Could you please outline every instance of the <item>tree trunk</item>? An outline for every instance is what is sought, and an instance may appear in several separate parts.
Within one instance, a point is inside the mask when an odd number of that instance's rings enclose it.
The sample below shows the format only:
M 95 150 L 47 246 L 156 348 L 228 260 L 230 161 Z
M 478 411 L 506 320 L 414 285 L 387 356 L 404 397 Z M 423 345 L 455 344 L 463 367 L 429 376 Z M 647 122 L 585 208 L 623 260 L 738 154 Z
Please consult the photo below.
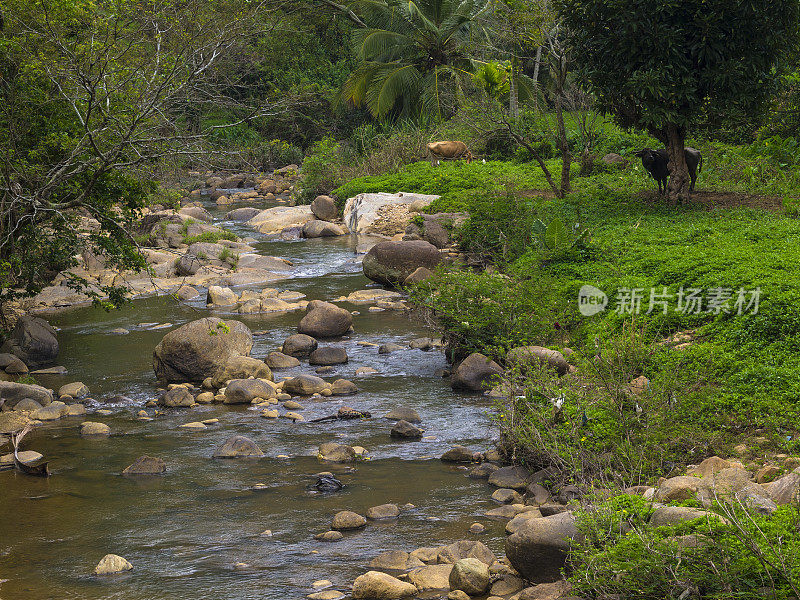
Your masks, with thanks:
M 685 158 L 684 132 L 677 126 L 673 124 L 669 124 L 666 128 L 666 147 L 669 159 L 668 162 L 668 167 L 670 174 L 667 191 L 670 201 L 675 205 L 689 198 L 689 189 L 690 181 L 687 164 Z
M 560 187 L 562 196 L 571 191 L 570 175 L 571 159 L 563 115 L 562 99 L 561 90 L 557 90 L 557 94 L 555 100 L 555 106 L 558 125 L 559 144 L 562 160 L 562 166 Z
M 536 51 L 534 71 L 533 76 L 533 80 L 534 84 L 538 85 L 538 80 L 540 68 L 542 51 L 542 47 L 538 46 Z
M 519 117 L 519 106 L 518 89 L 516 79 L 516 74 L 518 70 L 516 57 L 512 57 L 511 62 L 511 70 L 509 82 L 509 112 L 512 119 L 516 121 Z

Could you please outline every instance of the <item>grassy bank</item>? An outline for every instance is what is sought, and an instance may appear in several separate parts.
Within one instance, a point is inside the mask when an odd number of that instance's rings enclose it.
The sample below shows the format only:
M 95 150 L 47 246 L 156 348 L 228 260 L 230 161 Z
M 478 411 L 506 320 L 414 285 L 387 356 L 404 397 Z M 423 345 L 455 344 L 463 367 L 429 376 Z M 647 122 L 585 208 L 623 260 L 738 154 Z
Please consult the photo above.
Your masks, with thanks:
M 471 217 L 458 233 L 462 248 L 483 253 L 500 268 L 495 273 L 442 269 L 431 283 L 417 290 L 416 299 L 435 313 L 456 358 L 474 350 L 502 360 L 509 349 L 528 343 L 575 350 L 570 359 L 577 374 L 558 379 L 546 372 L 526 373 L 515 384 L 529 393 L 501 401 L 497 415 L 505 436 L 516 453 L 538 467 L 559 464 L 580 479 L 613 472 L 627 483 L 641 482 L 708 455 L 730 453 L 737 443 L 755 439 L 763 450 L 800 450 L 797 436 L 800 401 L 800 291 L 794 283 L 800 279 L 800 222 L 794 218 L 792 198 L 800 195 L 794 173 L 758 156 L 752 148 L 699 143 L 707 159 L 693 201 L 674 209 L 658 196 L 639 162 L 620 168 L 602 166 L 596 174 L 573 179 L 574 192 L 561 201 L 552 197 L 537 166 L 504 161 L 473 164 L 451 163 L 435 168 L 419 162 L 389 174 L 353 180 L 335 191 L 340 199 L 365 191 L 403 191 L 441 194 L 430 212 L 465 210 Z M 578 311 L 578 292 L 584 284 L 597 287 L 608 295 L 608 309 L 592 317 Z M 539 229 L 561 222 L 567 239 L 551 248 Z M 627 383 L 643 374 L 650 382 L 643 395 L 633 398 Z M 702 302 L 678 313 L 678 297 L 683 289 L 683 308 L 692 289 Z M 640 311 L 631 309 L 626 290 L 640 290 Z M 755 179 L 749 162 L 759 161 L 761 174 Z M 559 410 L 547 399 L 567 398 Z M 547 163 L 555 173 L 561 167 L 555 158 Z

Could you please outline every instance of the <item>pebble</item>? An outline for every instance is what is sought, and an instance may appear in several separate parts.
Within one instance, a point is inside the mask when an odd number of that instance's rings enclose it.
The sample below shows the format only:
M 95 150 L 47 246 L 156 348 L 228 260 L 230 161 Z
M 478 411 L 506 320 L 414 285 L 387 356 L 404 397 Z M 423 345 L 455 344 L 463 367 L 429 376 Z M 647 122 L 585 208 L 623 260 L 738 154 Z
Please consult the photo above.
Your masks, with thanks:
M 112 414 L 112 411 L 108 409 L 99 409 L 95 411 L 95 413 L 100 415 L 107 416 Z
M 207 428 L 205 424 L 201 422 L 192 422 L 181 425 L 180 424 L 180 428 L 190 429 L 194 429 L 198 430 L 205 429 Z
M 284 418 L 290 419 L 294 421 L 303 421 L 306 419 L 301 414 L 294 412 L 288 412 L 281 415 Z
M 219 419 L 217 418 L 211 418 L 209 419 L 203 420 L 202 423 L 207 425 L 210 424 L 214 424 L 219 422 Z
M 293 400 L 289 400 L 285 402 L 284 401 L 283 407 L 289 410 L 302 410 L 303 406 L 298 402 Z
M 275 419 L 279 417 L 279 414 L 278 410 L 272 409 L 267 409 L 263 411 L 262 410 L 261 416 L 265 418 Z
M 272 537 L 273 535 L 273 534 L 272 530 L 268 529 L 267 529 L 260 533 L 261 536 L 268 537 Z
M 318 589 L 330 587 L 333 585 L 329 580 L 318 580 L 314 582 L 313 581 L 312 586 L 314 589 Z
M 485 526 L 479 523 L 473 523 L 469 528 L 469 532 L 474 534 L 478 534 L 482 533 L 486 530 Z
M 328 531 L 323 533 L 315 535 L 315 539 L 322 541 L 331 542 L 339 541 L 344 537 L 342 533 L 338 531 Z

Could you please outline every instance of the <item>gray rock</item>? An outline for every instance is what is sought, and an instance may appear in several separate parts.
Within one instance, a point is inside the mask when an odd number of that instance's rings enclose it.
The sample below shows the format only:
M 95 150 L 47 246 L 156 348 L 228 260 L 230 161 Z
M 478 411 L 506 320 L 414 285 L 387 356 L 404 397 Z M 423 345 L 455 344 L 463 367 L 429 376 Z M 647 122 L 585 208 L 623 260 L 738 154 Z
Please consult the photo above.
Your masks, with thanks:
M 415 596 L 417 592 L 417 588 L 411 584 L 400 580 L 388 574 L 377 571 L 369 571 L 355 579 L 353 586 L 352 595 L 354 600 L 398 600 Z
M 502 368 L 496 363 L 480 353 L 473 353 L 463 360 L 454 371 L 451 382 L 452 388 L 456 390 L 479 391 L 485 391 L 492 388 L 492 386 L 503 372 Z
M 340 225 L 320 220 L 313 220 L 304 224 L 303 229 L 303 236 L 306 238 L 331 237 L 342 236 L 348 233 L 346 229 Z
M 172 382 L 202 382 L 205 378 L 213 375 L 234 356 L 245 356 L 249 354 L 253 344 L 251 331 L 241 322 L 210 317 L 206 317 L 186 324 L 166 334 L 154 350 L 153 366 L 156 377 L 161 381 Z
M 138 458 L 130 465 L 122 471 L 122 475 L 146 475 L 161 474 L 166 471 L 166 466 L 164 462 L 161 458 L 144 455 Z
M 461 590 L 472 596 L 482 595 L 489 587 L 490 583 L 490 574 L 487 565 L 475 558 L 466 558 L 455 561 L 449 577 L 450 588 L 453 590 Z
M 0 348 L 0 352 L 13 354 L 24 362 L 28 367 L 37 367 L 51 364 L 57 357 L 59 350 L 56 331 L 48 322 L 41 318 L 23 314 L 18 320 L 5 342 Z
M 331 542 L 340 541 L 344 537 L 342 533 L 338 531 L 330 531 L 322 533 L 313 536 L 318 540 L 322 541 Z
M 190 407 L 195 403 L 194 398 L 187 388 L 180 386 L 164 392 L 158 401 L 158 405 L 164 407 Z
M 464 446 L 457 445 L 444 453 L 440 458 L 443 462 L 464 463 L 470 463 L 476 460 L 473 452 Z
M 133 566 L 125 559 L 118 555 L 108 554 L 103 557 L 94 570 L 94 575 L 105 575 L 118 573 L 134 569 Z
M 0 398 L 6 401 L 5 406 L 12 409 L 22 399 L 29 398 L 44 406 L 53 401 L 53 392 L 39 385 L 32 385 L 25 383 L 18 383 L 11 381 L 0 381 Z
M 466 558 L 476 558 L 484 563 L 488 566 L 492 565 L 496 560 L 494 553 L 482 542 L 470 540 L 461 540 L 452 544 L 439 548 L 437 555 L 437 561 L 440 563 L 452 564 L 459 560 Z
M 319 448 L 318 457 L 326 461 L 342 463 L 355 462 L 358 458 L 356 453 L 352 446 L 341 444 L 334 442 L 328 442 L 320 445 Z
M 83 436 L 106 436 L 110 435 L 111 430 L 109 426 L 105 424 L 97 422 L 86 421 L 80 424 L 80 434 Z
M 507 353 L 506 360 L 509 366 L 518 366 L 522 373 L 526 373 L 532 369 L 542 365 L 546 365 L 555 370 L 562 376 L 568 371 L 569 366 L 565 358 L 560 352 L 539 346 L 525 346 L 515 348 Z
M 225 404 L 248 404 L 256 398 L 267 399 L 277 396 L 274 388 L 267 383 L 259 379 L 236 379 L 229 382 L 225 389 Z
M 286 369 L 300 366 L 300 361 L 295 357 L 279 352 L 270 352 L 265 359 L 265 363 L 272 369 Z
M 526 468 L 519 466 L 508 466 L 496 470 L 489 475 L 489 483 L 494 486 L 500 488 L 508 488 L 520 491 L 524 491 L 530 481 L 532 474 Z
M 507 488 L 499 488 L 493 492 L 492 496 L 491 496 L 494 501 L 502 504 L 518 504 L 522 503 L 522 497 L 520 493 L 515 490 Z
M 574 515 L 569 511 L 546 517 L 529 519 L 513 534 L 506 539 L 505 550 L 510 563 L 523 577 L 535 582 L 553 582 L 561 579 L 561 575 L 572 540 L 577 539 L 580 534 L 576 528 Z
M 251 457 L 263 457 L 264 453 L 255 442 L 244 436 L 234 435 L 226 440 L 223 445 L 218 448 L 214 453 L 214 458 L 228 458 Z
M 298 326 L 298 332 L 317 338 L 328 338 L 339 337 L 346 334 L 352 328 L 352 315 L 348 311 L 328 302 L 318 301 L 311 301 L 309 305 L 309 311 L 303 318 Z M 285 350 L 285 354 L 291 354 Z
M 386 354 L 401 350 L 405 350 L 405 347 L 398 344 L 392 343 L 387 343 L 380 346 L 378 350 L 378 354 Z
M 229 380 L 246 379 L 251 377 L 259 379 L 272 380 L 272 374 L 270 369 L 266 363 L 260 360 L 247 356 L 232 356 L 226 360 L 224 364 L 217 371 L 212 378 L 211 383 L 213 387 L 218 389 L 224 386 Z
M 261 212 L 259 209 L 252 207 L 242 207 L 244 208 L 239 208 L 229 211 L 225 216 L 226 220 L 241 222 L 248 221 L 257 215 Z
M 328 384 L 322 379 L 318 377 L 310 375 L 300 375 L 284 381 L 284 391 L 288 393 L 304 396 L 308 396 L 319 393 L 328 388 Z
M 350 381 L 345 379 L 336 379 L 331 385 L 331 391 L 333 396 L 342 396 L 355 394 L 359 391 L 358 387 Z
M 411 286 L 416 285 L 425 281 L 433 277 L 434 275 L 433 271 L 424 267 L 419 267 L 410 274 L 403 282 L 404 286 Z
M 69 409 L 66 404 L 60 401 L 54 401 L 49 404 L 32 412 L 30 416 L 33 419 L 44 421 L 48 421 L 60 419 L 62 417 L 67 415 Z
M 308 357 L 318 346 L 317 340 L 310 336 L 303 334 L 295 334 L 288 337 L 284 342 L 282 349 L 283 354 L 294 357 Z
M 420 423 L 422 420 L 418 412 L 410 407 L 396 407 L 384 415 L 384 418 L 390 420 L 399 421 L 403 420 L 412 423 Z
M 332 221 L 336 219 L 338 215 L 338 210 L 334 200 L 330 196 L 320 195 L 313 200 L 311 204 L 311 210 L 317 219 L 324 221 Z
M 312 365 L 324 365 L 322 366 L 344 364 L 348 362 L 348 356 L 346 350 L 342 347 L 329 346 L 325 347 L 320 347 L 313 351 L 309 357 L 309 364 Z
M 23 411 L 31 412 L 42 408 L 42 405 L 38 402 L 29 398 L 25 398 L 16 403 L 13 410 L 22 412 Z
M 426 241 L 387 241 L 376 244 L 364 257 L 362 263 L 365 276 L 372 280 L 385 285 L 395 285 L 403 283 L 413 272 L 422 267 L 432 270 L 438 265 L 441 259 L 438 249 Z
M 420 439 L 425 431 L 404 420 L 399 420 L 392 428 L 390 434 L 391 438 L 404 439 Z
M 446 564 L 438 564 L 422 567 L 414 570 L 410 572 L 408 578 L 421 593 L 427 594 L 431 592 L 442 590 L 450 590 L 449 577 L 452 570 L 452 565 Z
M 397 505 L 389 503 L 368 508 L 366 512 L 366 517 L 371 520 L 379 520 L 392 519 L 396 518 L 400 515 L 400 511 Z
M 331 528 L 334 530 L 348 530 L 357 529 L 363 527 L 367 524 L 367 519 L 363 516 L 351 511 L 340 511 L 333 517 Z
M 370 569 L 394 571 L 405 571 L 409 569 L 424 566 L 424 563 L 418 559 L 413 557 L 407 552 L 397 550 L 394 550 L 381 553 L 368 564 Z
M 66 384 L 59 388 L 58 395 L 62 396 L 66 395 L 76 399 L 80 399 L 89 395 L 89 390 L 87 386 L 81 382 L 76 382 L 72 383 Z

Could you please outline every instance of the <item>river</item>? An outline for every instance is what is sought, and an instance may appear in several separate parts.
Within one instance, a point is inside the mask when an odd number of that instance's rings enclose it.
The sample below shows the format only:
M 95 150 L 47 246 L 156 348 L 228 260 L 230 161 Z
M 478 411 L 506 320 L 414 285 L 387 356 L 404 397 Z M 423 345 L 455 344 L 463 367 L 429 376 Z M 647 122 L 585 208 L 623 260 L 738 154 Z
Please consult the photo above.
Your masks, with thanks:
M 354 333 L 343 342 L 350 360 L 325 379 L 347 378 L 362 390 L 355 396 L 300 400 L 306 420 L 332 414 L 343 404 L 373 413 L 371 420 L 316 423 L 260 418 L 260 411 L 247 407 L 212 404 L 190 409 L 173 409 L 151 421 L 138 420 L 135 413 L 159 394 L 151 363 L 153 348 L 170 329 L 210 314 L 241 320 L 256 332 L 252 356 L 262 358 L 295 332 L 302 313 L 236 315 L 207 309 L 203 292 L 198 300 L 182 304 L 166 296 L 139 299 L 117 311 L 81 307 L 51 316 L 50 323 L 59 328 L 60 362 L 69 369 L 66 377 L 39 377 L 40 382 L 54 388 L 77 379 L 88 385 L 94 402 L 88 409 L 111 409 L 110 416 L 89 415 L 85 418 L 110 424 L 113 435 L 98 440 L 78 436 L 79 416 L 42 425 L 22 446 L 44 453 L 54 474 L 44 480 L 9 471 L 0 473 L 0 599 L 5 600 L 86 599 L 278 599 L 306 597 L 314 580 L 327 579 L 343 592 L 380 551 L 442 545 L 461 539 L 480 539 L 501 556 L 504 522 L 480 517 L 493 504 L 487 482 L 466 477 L 466 468 L 442 463 L 438 457 L 457 442 L 479 452 L 488 449 L 493 432 L 488 415 L 491 404 L 484 396 L 455 394 L 437 371 L 447 366 L 443 353 L 408 348 L 387 354 L 357 342 L 404 344 L 436 333 L 400 311 L 369 312 L 366 305 L 338 304 L 361 314 L 354 316 Z M 292 277 L 269 286 L 302 292 L 310 299 L 330 300 L 375 285 L 363 276 L 355 251 L 358 241 L 354 236 L 285 242 L 269 241 L 240 225 L 224 222 L 224 211 L 207 202 L 216 222 L 243 236 L 256 236 L 258 253 L 290 259 L 295 265 Z M 371 524 L 335 543 L 318 542 L 312 535 L 328 530 L 332 516 L 342 508 L 363 513 L 368 507 L 389 502 L 410 505 L 397 520 Z M 398 405 L 418 410 L 426 436 L 416 443 L 390 440 L 391 422 L 381 416 Z M 352 466 L 325 464 L 316 458 L 318 444 L 328 441 L 364 446 L 370 459 Z M 233 433 L 254 439 L 268 456 L 262 459 L 218 460 L 210 456 Z M 120 472 L 142 454 L 162 457 L 169 468 L 166 475 L 142 479 L 123 477 Z M 134 570 L 118 576 L 95 577 L 91 571 L 106 553 L 120 554 L 134 564 Z M 331 470 L 347 485 L 341 492 L 325 495 L 309 490 L 317 472 Z M 180 424 L 213 418 L 220 421 L 201 431 L 179 429 Z M 298 368 L 275 371 L 276 377 L 315 372 L 306 362 Z M 477 520 L 488 526 L 485 534 L 471 535 L 467 529 Z M 355 369 L 368 365 L 380 373 L 356 377 Z M 172 323 L 171 328 L 152 330 L 142 323 Z M 128 336 L 109 335 L 119 326 L 131 330 Z

